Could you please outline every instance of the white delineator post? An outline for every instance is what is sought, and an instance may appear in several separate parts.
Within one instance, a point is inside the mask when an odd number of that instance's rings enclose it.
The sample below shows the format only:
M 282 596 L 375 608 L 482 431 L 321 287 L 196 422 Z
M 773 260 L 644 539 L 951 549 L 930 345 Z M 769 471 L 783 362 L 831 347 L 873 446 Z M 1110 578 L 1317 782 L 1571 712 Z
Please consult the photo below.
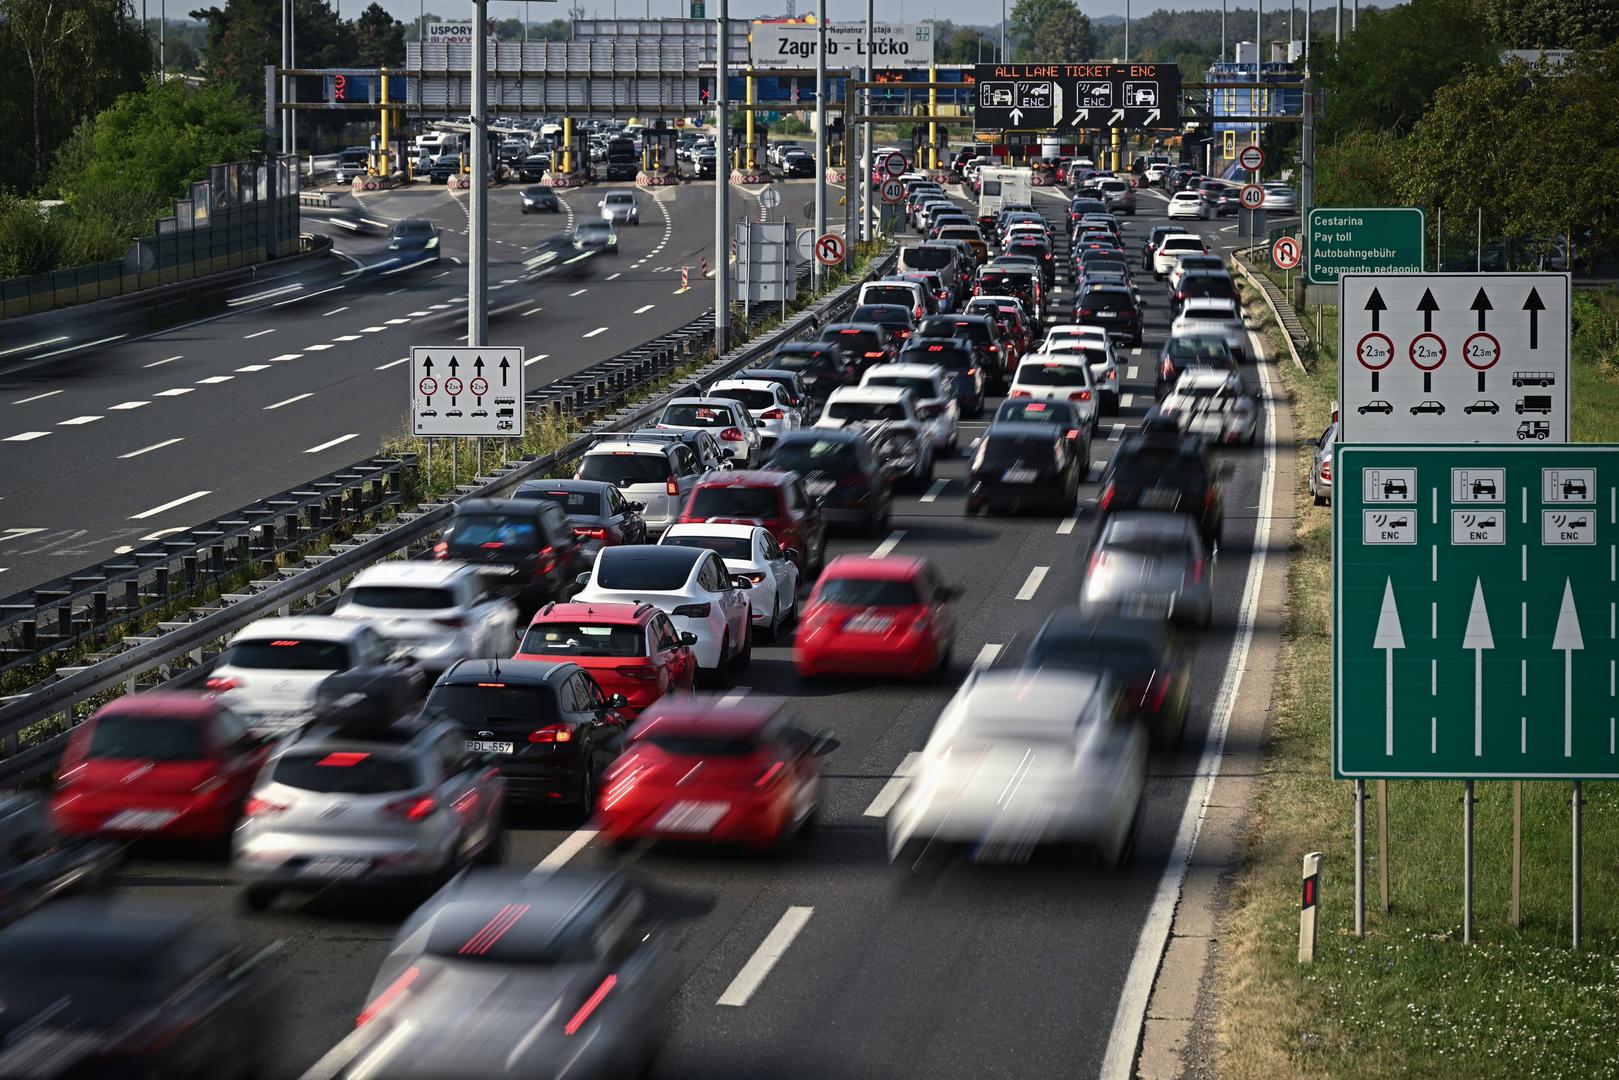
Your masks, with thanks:
M 1323 857 L 1322 852 L 1313 852 L 1303 856 L 1298 962 L 1302 964 L 1314 963 L 1315 955 L 1315 946 L 1319 899 L 1319 879 L 1321 862 Z

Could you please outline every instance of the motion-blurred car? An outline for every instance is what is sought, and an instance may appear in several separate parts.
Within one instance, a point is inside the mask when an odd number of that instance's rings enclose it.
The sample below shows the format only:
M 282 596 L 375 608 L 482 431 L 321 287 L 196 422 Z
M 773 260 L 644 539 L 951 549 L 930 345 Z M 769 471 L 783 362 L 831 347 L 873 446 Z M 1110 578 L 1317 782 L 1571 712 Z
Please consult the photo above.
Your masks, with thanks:
M 984 409 L 986 375 L 972 341 L 965 337 L 947 339 L 911 339 L 900 352 L 898 362 L 902 364 L 929 365 L 942 369 L 948 379 L 954 401 L 962 414 L 973 419 L 981 416 Z
M 941 676 L 949 672 L 955 632 L 954 602 L 960 592 L 942 582 L 928 559 L 891 556 L 879 558 L 845 555 L 831 561 L 817 582 L 803 612 L 793 654 L 798 673 L 804 678 L 835 674 L 912 677 Z
M 538 611 L 519 641 L 514 660 L 575 664 L 587 671 L 610 701 L 614 694 L 622 694 L 626 702 L 616 710 L 631 719 L 667 692 L 693 689 L 697 663 L 690 647 L 696 636 L 677 631 L 667 615 L 651 604 L 566 603 L 547 605 Z M 559 741 L 571 741 L 571 734 Z
M 920 361 L 902 362 L 881 364 L 868 370 L 861 379 L 860 387 L 867 388 L 908 390 L 913 397 L 918 418 L 936 455 L 943 456 L 955 451 L 958 441 L 958 405 L 948 373 L 940 366 Z
M 886 535 L 892 506 L 891 474 L 877 457 L 868 439 L 859 430 L 833 431 L 813 427 L 788 435 L 778 442 L 763 468 L 794 472 L 802 478 L 806 492 L 820 501 L 820 513 L 828 526 L 855 526 L 866 536 Z
M 937 429 L 918 413 L 914 397 L 908 389 L 888 387 L 847 387 L 834 391 L 814 428 L 828 430 L 855 430 L 867 434 L 880 461 L 884 462 L 892 480 L 919 489 L 931 485 L 937 453 L 934 443 Z
M 1026 358 L 1019 366 L 1007 396 L 1012 399 L 1025 398 L 1065 400 L 1074 403 L 1089 430 L 1095 431 L 1099 411 L 1098 390 L 1088 357 L 1082 354 L 1055 353 L 1043 358 L 1037 354 Z
M 1175 386 L 1183 373 L 1193 370 L 1204 369 L 1227 373 L 1237 373 L 1238 365 L 1230 350 L 1225 333 L 1221 332 L 1180 334 L 1170 337 L 1161 350 L 1155 380 L 1155 396 L 1161 399 Z
M 1124 511 L 1110 514 L 1102 524 L 1090 552 L 1079 606 L 1087 613 L 1111 611 L 1142 618 L 1160 618 L 1207 627 L 1212 619 L 1212 563 L 1193 518 L 1186 514 L 1157 511 Z
M 968 516 L 987 511 L 1038 508 L 1061 514 L 1072 514 L 1077 510 L 1079 485 L 1088 477 L 1089 463 L 1075 450 L 1088 450 L 1088 441 L 1076 448 L 1060 429 L 1048 424 L 1015 422 L 1004 422 L 993 425 L 980 440 L 969 470 L 965 508 Z
M 1090 462 L 1091 431 L 1078 409 L 1076 403 L 1053 399 L 1009 398 L 1002 402 L 990 422 L 990 430 L 1001 424 L 1037 423 L 1051 426 L 1060 429 L 1081 461 Z
M 0 795 L 0 926 L 7 925 L 49 901 L 78 889 L 91 890 L 103 885 L 116 868 L 121 858 L 121 845 L 114 840 L 71 836 L 52 826 L 46 801 L 30 794 Z
M 535 212 L 560 213 L 562 208 L 560 199 L 552 187 L 541 185 L 532 185 L 523 189 L 521 193 L 521 208 L 524 215 Z
M 1203 441 L 1182 437 L 1177 430 L 1163 431 L 1155 428 L 1123 438 L 1109 463 L 1097 509 L 1105 517 L 1120 511 L 1137 510 L 1172 512 L 1188 515 L 1196 523 L 1206 549 L 1218 547 L 1223 528 L 1223 495 L 1217 472 L 1210 462 Z
M 1077 845 L 1096 851 L 1107 865 L 1122 864 L 1132 848 L 1145 786 L 1149 741 L 1144 727 L 1130 716 L 1119 687 L 1106 674 L 1054 670 L 1014 671 L 975 669 L 942 711 L 913 769 L 909 784 L 886 819 L 889 860 L 910 866 L 961 847 L 981 861 L 1023 862 L 1039 845 Z
M 664 944 L 646 892 L 626 874 L 571 869 L 518 871 L 481 869 L 457 878 L 411 915 L 396 934 L 356 1022 L 359 1046 L 343 1077 L 400 1080 L 519 1077 L 530 1080 L 609 1080 L 645 1073 L 662 1039 L 667 1009 L 680 980 L 678 966 Z
M 602 252 L 607 254 L 616 255 L 619 249 L 619 240 L 613 222 L 606 220 L 592 220 L 586 219 L 578 221 L 571 235 L 571 241 L 576 248 L 582 251 Z
M 823 403 L 833 390 L 858 380 L 856 365 L 846 357 L 844 351 L 836 341 L 791 341 L 778 346 L 767 362 L 770 368 L 796 372 L 802 380 L 805 389 L 817 406 Z
M 1243 387 L 1240 377 L 1229 373 L 1206 370 L 1193 370 L 1182 374 L 1171 393 L 1158 406 L 1159 415 L 1173 418 L 1185 433 L 1222 445 L 1253 445 L 1258 435 L 1260 411 L 1253 395 Z
M 534 280 L 558 279 L 583 280 L 591 276 L 594 270 L 592 261 L 602 253 L 594 249 L 584 249 L 576 245 L 571 235 L 554 234 L 540 239 L 523 258 L 524 271 L 528 278 Z
M 332 615 L 365 623 L 392 645 L 395 653 L 408 653 L 423 669 L 435 674 L 462 657 L 498 656 L 505 651 L 518 624 L 517 606 L 512 600 L 491 590 L 489 576 L 470 565 L 445 561 L 387 560 L 362 569 L 340 596 Z
M 553 503 L 564 514 L 576 537 L 584 543 L 609 546 L 647 542 L 647 531 L 642 504 L 625 497 L 617 486 L 601 480 L 560 479 L 525 481 L 510 497 L 517 499 L 535 499 Z
M 1264 209 L 1269 213 L 1296 213 L 1298 209 L 1298 196 L 1296 190 L 1285 184 L 1273 183 L 1264 185 L 1265 200 Z
M 755 633 L 764 632 L 770 640 L 778 640 L 784 627 L 795 621 L 798 611 L 797 595 L 801 574 L 794 557 L 799 554 L 796 549 L 783 549 L 768 529 L 758 525 L 703 522 L 673 525 L 659 541 L 663 545 L 706 548 L 720 554 L 728 573 L 747 577 L 754 584 L 748 593 Z
M 813 736 L 798 726 L 788 703 L 778 698 L 751 694 L 669 698 L 650 709 L 630 730 L 623 756 L 611 766 L 598 805 L 598 820 L 604 840 L 618 847 L 642 839 L 742 845 L 757 852 L 779 849 L 813 818 L 821 802 L 821 757 L 834 747 L 829 737 Z
M 601 219 L 614 225 L 625 223 L 638 226 L 640 223 L 638 202 L 635 193 L 628 191 L 612 191 L 606 193 L 598 203 Z
M 385 664 L 393 654 L 393 646 L 367 625 L 326 615 L 261 619 L 238 632 L 210 672 L 204 686 L 244 720 L 255 734 L 280 735 L 293 730 L 311 717 L 320 683 L 336 672 Z
M 878 323 L 830 323 L 822 328 L 820 341 L 840 348 L 844 358 L 853 369 L 845 383 L 854 381 L 860 373 L 873 365 L 891 359 L 898 352 L 898 344 L 891 342 L 888 331 Z
M 386 249 L 401 265 L 437 265 L 440 260 L 439 228 L 427 219 L 404 219 L 395 224 Z
M 1171 324 L 1170 333 L 1172 337 L 1218 334 L 1224 338 L 1233 358 L 1239 361 L 1253 359 L 1253 351 L 1240 306 L 1236 301 L 1214 297 L 1187 300 Z
M 1076 608 L 1063 608 L 1052 614 L 1037 633 L 1022 662 L 1025 670 L 1049 669 L 1104 674 L 1124 689 L 1124 703 L 1147 726 L 1154 742 L 1162 747 L 1178 743 L 1183 735 L 1190 701 L 1191 661 L 1173 629 L 1163 621 L 1112 614 L 1087 614 Z

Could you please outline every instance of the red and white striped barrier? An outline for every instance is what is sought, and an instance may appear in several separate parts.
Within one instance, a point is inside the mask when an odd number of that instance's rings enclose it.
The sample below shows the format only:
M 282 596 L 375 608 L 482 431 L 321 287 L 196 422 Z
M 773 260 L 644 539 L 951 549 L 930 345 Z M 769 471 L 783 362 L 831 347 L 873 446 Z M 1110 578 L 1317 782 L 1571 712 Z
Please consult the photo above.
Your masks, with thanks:
M 689 266 L 681 266 L 681 284 L 679 292 L 684 292 L 689 291 Z

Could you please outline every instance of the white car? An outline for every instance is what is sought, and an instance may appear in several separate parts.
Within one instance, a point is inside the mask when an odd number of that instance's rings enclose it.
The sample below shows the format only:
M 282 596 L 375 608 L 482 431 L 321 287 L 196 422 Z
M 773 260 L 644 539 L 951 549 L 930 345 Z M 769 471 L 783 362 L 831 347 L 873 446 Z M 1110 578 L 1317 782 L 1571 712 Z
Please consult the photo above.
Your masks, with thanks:
M 1048 243 L 1052 241 L 1051 231 L 1048 225 L 1027 221 L 1018 221 L 1009 226 L 1001 236 L 1001 243 L 1003 247 L 1011 241 L 1023 236 L 1030 236 Z
M 1188 271 L 1227 271 L 1222 259 L 1217 255 L 1194 252 L 1177 253 L 1168 277 L 1169 289 L 1172 294 L 1178 291 L 1182 279 Z
M 1160 414 L 1174 418 L 1182 430 L 1213 442 L 1228 445 L 1253 445 L 1258 433 L 1259 408 L 1236 374 L 1210 369 L 1186 369 L 1180 376 L 1171 392 L 1159 405 Z
M 1149 740 L 1146 728 L 1129 717 L 1119 689 L 1106 674 L 1045 669 L 1016 671 L 975 669 L 944 708 L 916 762 L 908 784 L 886 820 L 889 859 L 910 866 L 928 853 L 940 854 L 952 847 L 970 847 L 980 861 L 1023 861 L 1042 844 L 1077 844 L 1096 850 L 1109 865 L 1118 866 L 1131 852 L 1145 787 Z
M 1208 253 L 1208 245 L 1199 235 L 1188 233 L 1175 233 L 1164 237 L 1154 251 L 1153 258 L 1154 279 L 1163 280 L 1174 267 L 1176 261 L 1181 255 L 1194 252 L 1202 254 Z
M 909 390 L 913 396 L 916 413 L 935 455 L 940 456 L 956 449 L 958 442 L 959 407 L 951 389 L 951 376 L 940 365 L 905 363 L 884 363 L 869 368 L 862 377 L 860 388 Z
M 639 225 L 639 208 L 635 193 L 626 191 L 608 192 L 598 204 L 601 218 L 616 225 L 623 223 Z
M 1048 357 L 1069 357 L 1082 358 L 1088 363 L 1099 394 L 1101 411 L 1108 415 L 1116 415 L 1120 407 L 1120 391 L 1121 375 L 1115 354 L 1110 345 L 1093 338 L 1069 337 L 1047 342 L 1032 357 L 1039 360 Z
M 747 577 L 754 585 L 747 592 L 755 633 L 763 629 L 771 640 L 779 640 L 783 628 L 792 624 L 797 617 L 800 571 L 767 529 L 754 524 L 686 523 L 673 526 L 661 537 L 660 544 L 690 548 L 703 548 L 719 553 L 729 574 Z
M 1046 358 L 1032 353 L 1021 361 L 1008 392 L 1008 397 L 1067 400 L 1073 402 L 1082 420 L 1094 431 L 1099 411 L 1098 388 L 1087 358 L 1074 354 L 1054 354 Z
M 663 430 L 695 430 L 708 431 L 718 439 L 722 448 L 732 450 L 732 461 L 735 466 L 744 468 L 759 461 L 762 441 L 759 429 L 748 409 L 741 402 L 727 398 L 681 397 L 670 400 L 653 426 Z
M 1168 162 L 1152 162 L 1147 165 L 1145 172 L 1145 178 L 1149 184 L 1160 184 L 1170 169 Z
M 329 675 L 354 668 L 387 664 L 395 647 L 366 623 L 323 615 L 263 618 L 237 633 L 210 673 L 204 687 L 245 718 L 255 733 L 279 735 L 292 731 L 312 718 L 318 687 Z
M 591 572 L 579 576 L 582 588 L 573 599 L 584 603 L 649 603 L 666 613 L 679 631 L 697 636 L 692 648 L 700 670 L 720 681 L 726 681 L 736 668 L 746 666 L 751 661 L 751 606 L 747 594 L 753 583 L 727 571 L 720 556 L 711 550 L 659 545 L 626 545 L 606 548 L 599 552 Z
M 581 459 L 573 478 L 613 483 L 625 498 L 642 504 L 642 511 L 649 535 L 656 535 L 675 522 L 698 478 L 706 472 L 693 449 L 679 441 L 638 439 L 631 437 L 604 440 L 593 445 Z
M 1234 357 L 1240 362 L 1251 357 L 1248 332 L 1238 302 L 1214 297 L 1190 298 L 1171 324 L 1170 338 L 1200 334 L 1217 334 L 1224 337 Z
M 880 459 L 894 462 L 896 481 L 923 488 L 932 482 L 935 458 L 934 439 L 916 407 L 915 399 L 910 390 L 890 387 L 840 387 L 833 391 L 814 427 L 835 430 L 849 428 L 868 432 L 874 437 Z
M 1210 217 L 1209 208 L 1197 191 L 1182 191 L 1174 194 L 1168 203 L 1167 216 L 1170 220 L 1186 218 L 1201 220 L 1206 220 Z
M 408 653 L 422 668 L 439 673 L 458 659 L 508 656 L 520 616 L 514 600 L 491 591 L 488 579 L 475 567 L 451 561 L 391 560 L 363 569 L 340 595 L 333 616 L 366 623 L 393 646 L 395 654 Z
M 757 426 L 763 446 L 769 448 L 783 435 L 799 429 L 803 423 L 802 411 L 792 404 L 787 391 L 781 384 L 767 380 L 737 379 L 725 379 L 717 382 L 708 388 L 707 396 L 714 398 L 729 398 L 737 401 L 745 407 Z
M 1289 185 L 1279 184 L 1264 184 L 1265 201 L 1264 210 L 1274 213 L 1278 212 L 1293 213 L 1298 211 L 1298 195 Z

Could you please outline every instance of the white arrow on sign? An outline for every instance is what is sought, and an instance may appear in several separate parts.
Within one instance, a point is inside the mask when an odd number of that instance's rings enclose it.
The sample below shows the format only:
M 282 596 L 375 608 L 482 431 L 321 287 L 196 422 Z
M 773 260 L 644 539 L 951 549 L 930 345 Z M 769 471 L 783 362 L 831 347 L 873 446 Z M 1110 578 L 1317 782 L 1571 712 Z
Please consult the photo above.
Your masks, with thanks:
M 1406 647 L 1390 578 L 1386 579 L 1385 590 L 1373 643 L 1374 649 L 1386 650 L 1386 754 L 1392 756 L 1394 751 L 1394 651 Z
M 1482 756 L 1482 651 L 1493 650 L 1494 644 L 1480 579 L 1476 579 L 1472 603 L 1464 632 L 1463 648 L 1473 650 L 1475 654 L 1475 756 Z
M 1013 107 L 1008 114 L 1010 120 L 1013 124 L 1017 124 L 1021 122 L 1023 114 L 1020 107 Z
M 1112 113 L 1109 120 L 1109 127 L 1116 126 L 1122 123 L 1124 112 L 1124 108 L 1118 108 Z
M 1090 110 L 1087 108 L 1083 108 L 1076 111 L 1075 117 L 1071 122 L 1071 126 L 1078 126 L 1084 121 L 1089 119 Z
M 1565 719 L 1565 757 L 1572 757 L 1572 651 L 1583 650 L 1583 639 L 1572 595 L 1571 582 L 1565 578 L 1565 587 L 1551 648 L 1564 652 L 1565 693 L 1564 697 Z
M 1147 114 L 1143 126 L 1148 126 L 1161 118 L 1161 110 L 1157 108 L 1153 108 Z

